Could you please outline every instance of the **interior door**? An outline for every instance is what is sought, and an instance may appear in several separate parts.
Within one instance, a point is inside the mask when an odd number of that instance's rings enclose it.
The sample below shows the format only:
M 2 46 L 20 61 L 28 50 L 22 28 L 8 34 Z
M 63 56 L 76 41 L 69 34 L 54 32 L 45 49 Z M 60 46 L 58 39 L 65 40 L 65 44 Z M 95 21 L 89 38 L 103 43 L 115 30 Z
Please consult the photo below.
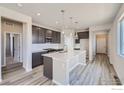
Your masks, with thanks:
M 18 34 L 14 34 L 13 43 L 14 48 L 13 46 L 14 52 L 14 59 L 16 62 L 20 62 L 20 35 Z
M 97 35 L 96 38 L 96 48 L 97 46 L 96 51 L 98 53 L 105 53 L 106 55 L 107 49 L 107 35 L 105 34 L 99 34 L 101 35 Z

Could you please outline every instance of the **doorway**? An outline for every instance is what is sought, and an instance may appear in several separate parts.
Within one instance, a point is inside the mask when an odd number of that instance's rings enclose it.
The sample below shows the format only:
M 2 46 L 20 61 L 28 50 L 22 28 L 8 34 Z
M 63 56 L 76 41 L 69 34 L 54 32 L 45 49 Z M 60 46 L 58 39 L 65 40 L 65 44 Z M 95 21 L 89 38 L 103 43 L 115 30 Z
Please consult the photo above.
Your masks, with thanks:
M 4 65 L 6 66 L 17 63 L 22 62 L 22 55 L 21 57 L 22 53 L 22 49 L 21 45 L 22 47 L 21 40 L 21 34 L 17 33 L 5 33 L 5 43 L 4 41 L 5 47 L 5 58 Z
M 96 37 L 96 53 L 100 53 L 107 54 L 107 34 L 97 34 Z
M 22 54 L 22 35 L 21 33 L 11 32 L 5 32 L 4 35 L 4 66 L 2 68 L 2 78 L 5 80 L 9 78 L 11 74 L 15 73 L 15 71 L 23 70 L 24 71 L 23 65 Z

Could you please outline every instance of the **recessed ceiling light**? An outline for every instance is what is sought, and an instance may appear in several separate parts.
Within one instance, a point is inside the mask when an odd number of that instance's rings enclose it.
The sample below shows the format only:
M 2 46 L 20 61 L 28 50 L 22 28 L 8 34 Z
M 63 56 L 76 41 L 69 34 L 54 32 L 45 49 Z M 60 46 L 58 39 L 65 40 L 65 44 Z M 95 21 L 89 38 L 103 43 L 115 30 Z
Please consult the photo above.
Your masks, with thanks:
M 37 12 L 37 16 L 40 16 L 42 14 L 38 13 Z
M 22 7 L 23 5 L 21 3 L 17 3 L 17 6 Z
M 57 24 L 60 22 L 56 21 L 56 25 Z
M 64 32 L 63 30 L 62 34 L 66 33 Z

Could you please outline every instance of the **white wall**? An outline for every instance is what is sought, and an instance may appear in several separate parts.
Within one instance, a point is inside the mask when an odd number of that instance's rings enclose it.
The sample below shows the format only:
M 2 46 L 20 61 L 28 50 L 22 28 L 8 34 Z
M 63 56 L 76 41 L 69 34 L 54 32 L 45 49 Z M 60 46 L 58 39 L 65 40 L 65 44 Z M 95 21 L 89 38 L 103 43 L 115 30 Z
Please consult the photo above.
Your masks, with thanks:
M 59 49 L 63 48 L 64 47 L 60 44 L 53 44 L 48 43 L 44 44 L 32 44 L 32 52 L 36 52 L 41 51 L 44 49 L 48 48 Z
M 118 21 L 122 14 L 124 15 L 124 3 L 121 8 L 120 9 L 120 10 L 117 15 L 115 19 L 111 29 L 110 32 L 110 41 L 109 41 L 111 46 L 110 47 L 110 62 L 113 64 L 116 71 L 120 79 L 122 84 L 124 84 L 124 57 L 119 56 L 118 51 L 118 45 L 119 47 L 117 40 L 118 40 L 117 36 L 118 32 L 119 31 L 117 27 L 118 27 L 117 24 L 118 26 Z
M 81 51 L 86 50 L 86 55 L 89 56 L 89 39 L 81 39 L 80 42 L 80 49 Z
M 93 31 L 89 31 L 89 61 L 92 61 L 93 59 L 93 39 L 91 38 L 95 37 L 93 35 Z
M 26 71 L 31 71 L 32 69 L 32 63 L 31 58 L 32 60 L 31 56 L 32 58 L 32 46 L 31 48 L 32 42 L 31 43 L 32 39 L 32 28 L 31 30 L 32 25 L 32 21 L 31 17 L 24 15 L 20 13 L 6 8 L 0 7 L 0 20 L 2 16 L 3 17 L 14 20 L 18 21 L 23 23 L 23 61 L 24 65 L 23 65 Z M 1 38 L 2 40 L 1 36 L 0 37 L 0 79 L 2 79 L 1 76 L 2 78 L 1 73 L 1 62 L 2 64 L 1 59 L 1 55 L 2 57 L 1 51 L 2 47 L 1 49 L 2 42 L 1 44 Z M 0 21 L 0 35 L 1 35 L 1 19 Z

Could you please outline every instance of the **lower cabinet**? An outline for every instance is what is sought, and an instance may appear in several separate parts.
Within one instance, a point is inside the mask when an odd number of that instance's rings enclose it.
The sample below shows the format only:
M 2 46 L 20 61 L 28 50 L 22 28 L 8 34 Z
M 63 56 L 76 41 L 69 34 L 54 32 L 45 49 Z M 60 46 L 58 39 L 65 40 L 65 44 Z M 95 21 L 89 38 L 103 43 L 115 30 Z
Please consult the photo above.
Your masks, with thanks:
M 54 78 L 53 77 L 53 72 L 52 74 L 53 70 L 53 63 L 52 58 L 48 57 L 45 57 L 44 55 L 43 60 L 43 66 L 44 64 L 43 71 L 43 75 L 50 79 Z
M 43 58 L 42 54 L 45 54 L 47 52 L 35 52 L 37 53 L 32 53 L 32 68 L 36 67 L 43 64 Z

